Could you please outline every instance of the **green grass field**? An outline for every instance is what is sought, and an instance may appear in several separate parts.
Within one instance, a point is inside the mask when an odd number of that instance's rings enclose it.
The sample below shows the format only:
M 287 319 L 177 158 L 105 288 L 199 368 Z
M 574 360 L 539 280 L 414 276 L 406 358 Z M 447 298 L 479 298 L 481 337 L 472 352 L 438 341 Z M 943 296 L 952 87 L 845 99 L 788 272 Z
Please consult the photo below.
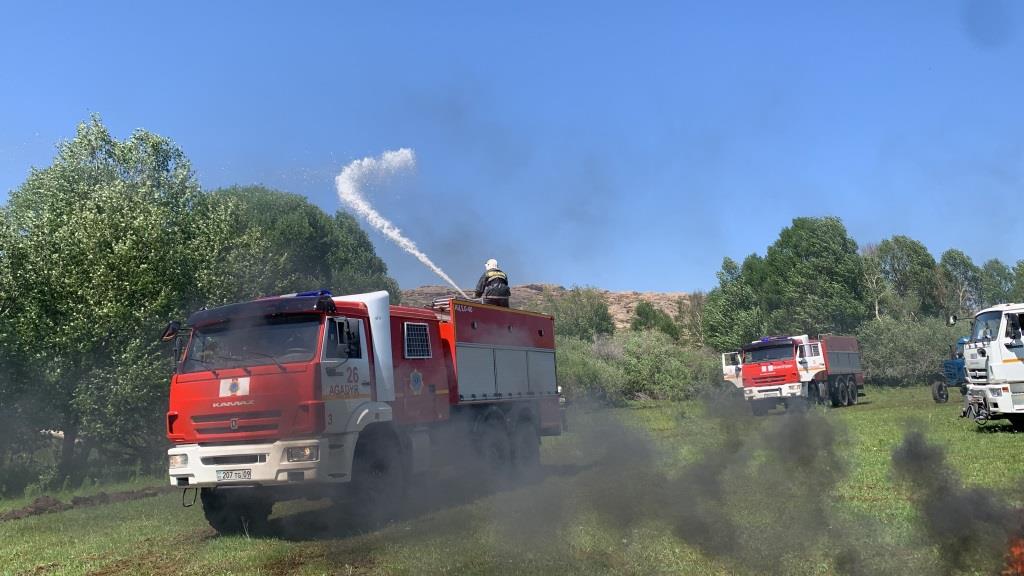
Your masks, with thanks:
M 275 507 L 272 535 L 258 538 L 220 537 L 207 527 L 200 508 L 183 509 L 178 491 L 147 499 L 72 510 L 0 523 L 0 571 L 4 574 L 497 574 L 941 574 L 948 556 L 919 522 L 919 495 L 892 474 L 891 455 L 908 429 L 921 430 L 929 442 L 945 448 L 947 461 L 965 485 L 995 490 L 997 504 L 1020 505 L 1024 436 L 998 425 L 979 431 L 973 423 L 958 419 L 957 393 L 946 406 L 932 403 L 928 389 L 869 390 L 859 406 L 834 410 L 817 409 L 799 426 L 779 410 L 763 418 L 721 418 L 700 403 L 643 406 L 577 415 L 571 433 L 543 441 L 544 478 L 527 486 L 496 491 L 480 490 L 459 478 L 440 478 L 411 492 L 416 511 L 381 530 L 353 534 L 327 503 L 290 502 Z M 1002 559 L 989 550 L 953 573 L 996 573 Z M 0 510 L 14 508 L 14 502 L 0 501 Z

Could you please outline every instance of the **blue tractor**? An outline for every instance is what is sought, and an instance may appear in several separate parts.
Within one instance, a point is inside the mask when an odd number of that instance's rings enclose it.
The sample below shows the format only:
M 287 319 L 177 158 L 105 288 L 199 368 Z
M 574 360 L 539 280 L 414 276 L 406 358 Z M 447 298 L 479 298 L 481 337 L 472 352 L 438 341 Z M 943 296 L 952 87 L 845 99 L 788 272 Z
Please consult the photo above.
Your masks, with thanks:
M 949 397 L 948 388 L 958 388 L 963 396 L 967 394 L 967 384 L 964 354 L 964 346 L 969 338 L 963 337 L 957 341 L 955 348 L 950 345 L 950 358 L 943 361 L 942 375 L 932 383 L 932 395 L 935 403 L 946 403 Z

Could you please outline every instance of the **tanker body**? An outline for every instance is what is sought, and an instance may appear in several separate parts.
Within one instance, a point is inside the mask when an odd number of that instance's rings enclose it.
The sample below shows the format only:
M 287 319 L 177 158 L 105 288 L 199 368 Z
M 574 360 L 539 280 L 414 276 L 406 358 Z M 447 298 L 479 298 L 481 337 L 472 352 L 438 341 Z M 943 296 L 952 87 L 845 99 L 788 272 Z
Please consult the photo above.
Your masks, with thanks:
M 386 292 L 336 297 L 324 291 L 261 299 L 197 312 L 186 322 L 191 334 L 179 336 L 186 343 L 171 381 L 167 428 L 170 484 L 187 489 L 198 489 L 207 521 L 222 534 L 264 528 L 275 501 L 304 497 L 336 497 L 350 503 L 353 521 L 380 522 L 395 515 L 408 485 L 433 467 L 468 460 L 494 475 L 539 466 L 540 436 L 561 434 L 555 367 L 553 317 L 451 298 L 431 309 L 391 306 Z

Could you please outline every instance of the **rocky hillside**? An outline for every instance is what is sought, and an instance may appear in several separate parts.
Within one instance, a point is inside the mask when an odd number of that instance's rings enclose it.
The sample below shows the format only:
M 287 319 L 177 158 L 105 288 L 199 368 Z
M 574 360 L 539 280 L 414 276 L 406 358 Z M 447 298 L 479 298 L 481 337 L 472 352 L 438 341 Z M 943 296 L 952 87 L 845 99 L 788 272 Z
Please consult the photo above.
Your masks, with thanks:
M 686 302 L 689 294 L 681 292 L 621 292 L 603 291 L 609 303 L 609 309 L 617 329 L 628 327 L 633 315 L 633 310 L 638 302 L 646 300 L 675 318 L 677 311 L 677 304 L 680 299 Z M 557 299 L 568 291 L 562 286 L 543 284 L 526 284 L 512 287 L 511 307 L 543 312 L 545 302 L 549 299 Z M 410 306 L 427 306 L 433 299 L 449 295 L 453 292 L 450 287 L 439 285 L 431 285 L 402 291 L 402 304 Z

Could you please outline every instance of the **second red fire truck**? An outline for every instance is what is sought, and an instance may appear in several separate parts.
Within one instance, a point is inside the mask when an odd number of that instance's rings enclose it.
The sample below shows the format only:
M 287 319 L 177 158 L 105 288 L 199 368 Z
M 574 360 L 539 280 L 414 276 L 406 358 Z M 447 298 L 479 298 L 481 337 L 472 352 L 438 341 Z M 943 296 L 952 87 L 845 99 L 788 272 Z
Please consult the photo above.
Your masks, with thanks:
M 835 407 L 856 404 L 861 393 L 864 379 L 858 342 L 853 336 L 822 335 L 817 339 L 811 339 L 806 335 L 766 337 L 743 346 L 740 351 L 722 354 L 723 378 L 742 389 L 745 399 L 750 401 L 753 413 L 761 415 L 780 403 L 789 408 L 803 408 L 809 403 L 829 403 Z

